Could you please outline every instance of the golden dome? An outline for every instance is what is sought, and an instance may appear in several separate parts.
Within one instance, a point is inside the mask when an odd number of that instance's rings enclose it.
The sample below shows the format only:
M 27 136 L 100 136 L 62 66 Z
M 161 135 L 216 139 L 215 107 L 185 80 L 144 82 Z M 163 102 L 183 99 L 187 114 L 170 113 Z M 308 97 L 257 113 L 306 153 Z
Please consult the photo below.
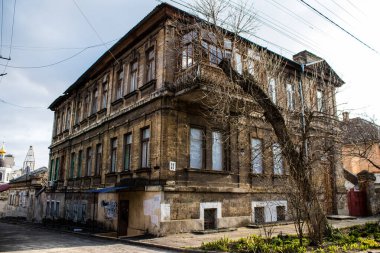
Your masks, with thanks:
M 0 155 L 5 155 L 6 153 L 5 147 L 4 146 L 4 142 L 2 146 L 0 149 Z

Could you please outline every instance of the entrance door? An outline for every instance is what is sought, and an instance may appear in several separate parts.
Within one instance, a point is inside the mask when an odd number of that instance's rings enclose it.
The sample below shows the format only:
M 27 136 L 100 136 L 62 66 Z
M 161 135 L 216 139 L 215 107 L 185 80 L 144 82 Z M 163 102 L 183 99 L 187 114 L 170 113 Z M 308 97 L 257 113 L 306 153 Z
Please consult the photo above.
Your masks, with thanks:
M 129 200 L 121 200 L 119 201 L 118 218 L 118 236 L 126 236 L 127 234 L 128 225 L 129 209 Z
M 367 214 L 366 201 L 366 195 L 365 191 L 354 191 L 354 189 L 352 189 L 347 193 L 348 197 L 348 202 L 349 214 L 352 216 L 366 216 Z
M 213 208 L 209 209 L 204 209 L 204 230 L 215 229 L 216 229 L 216 213 L 217 209 L 216 208 Z

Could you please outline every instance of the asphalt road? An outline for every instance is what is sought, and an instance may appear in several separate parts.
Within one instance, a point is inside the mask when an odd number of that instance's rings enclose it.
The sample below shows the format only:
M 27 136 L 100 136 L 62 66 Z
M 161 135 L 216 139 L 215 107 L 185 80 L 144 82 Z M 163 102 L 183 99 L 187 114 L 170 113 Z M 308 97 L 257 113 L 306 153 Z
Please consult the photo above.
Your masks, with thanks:
M 40 228 L 24 224 L 17 224 L 1 223 L 0 221 L 0 252 L 25 253 L 87 253 L 122 253 L 120 252 L 136 253 L 171 252 L 166 250 L 129 245 L 110 240 L 73 234 Z

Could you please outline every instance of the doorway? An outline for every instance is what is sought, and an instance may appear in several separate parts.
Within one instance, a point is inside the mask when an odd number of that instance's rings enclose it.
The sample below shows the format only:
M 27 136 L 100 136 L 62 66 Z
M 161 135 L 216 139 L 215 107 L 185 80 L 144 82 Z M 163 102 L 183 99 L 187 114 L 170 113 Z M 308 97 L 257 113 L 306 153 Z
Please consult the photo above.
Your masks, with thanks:
M 212 208 L 208 209 L 204 209 L 204 230 L 207 230 L 216 229 L 216 221 L 217 209 L 215 208 Z
M 127 234 L 128 227 L 129 209 L 129 200 L 121 200 L 119 201 L 118 216 L 118 236 L 126 236 Z

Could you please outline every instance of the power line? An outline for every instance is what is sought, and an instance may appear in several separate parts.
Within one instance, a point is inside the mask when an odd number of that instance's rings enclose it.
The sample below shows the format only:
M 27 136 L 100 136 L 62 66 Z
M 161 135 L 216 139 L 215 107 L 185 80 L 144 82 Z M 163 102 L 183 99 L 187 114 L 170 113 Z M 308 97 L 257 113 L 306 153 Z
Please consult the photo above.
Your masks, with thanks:
M 115 57 L 111 51 L 107 48 L 104 42 L 99 34 L 89 20 L 79 6 L 75 0 L 73 0 L 73 1 L 77 8 L 88 24 L 92 29 L 97 36 L 98 38 L 102 43 L 107 50 L 115 61 L 118 63 L 120 62 L 115 58 Z
M 25 109 L 47 109 L 44 107 L 38 107 L 26 106 L 22 106 L 17 104 L 11 103 L 5 100 L 0 98 L 0 102 L 5 104 L 20 108 Z
M 102 44 L 100 45 L 95 45 L 84 48 L 78 52 L 68 57 L 53 63 L 37 66 L 14 66 L 10 65 L 0 64 L 0 66 L 6 66 L 10 68 L 21 69 L 34 69 L 50 67 L 64 62 L 69 60 L 77 56 L 82 53 L 88 49 L 97 47 L 102 46 L 104 45 Z
M 340 8 L 349 15 L 357 21 L 359 21 L 355 16 L 351 14 L 348 10 L 341 5 L 335 0 L 331 0 L 334 4 Z
M 303 0 L 298 0 L 307 6 L 315 12 L 327 20 L 331 23 L 333 24 L 346 33 L 359 42 L 371 50 L 378 54 L 378 52 L 373 48 L 348 31 L 332 20 L 325 15 L 309 4 Z

